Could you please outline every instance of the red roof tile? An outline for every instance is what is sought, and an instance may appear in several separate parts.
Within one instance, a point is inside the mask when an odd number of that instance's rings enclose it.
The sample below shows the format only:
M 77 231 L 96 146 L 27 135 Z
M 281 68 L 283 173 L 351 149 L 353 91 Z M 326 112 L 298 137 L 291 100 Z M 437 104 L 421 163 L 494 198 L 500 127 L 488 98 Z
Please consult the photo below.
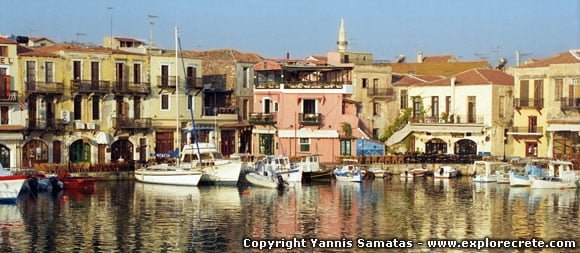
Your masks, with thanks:
M 514 77 L 500 70 L 486 69 L 471 69 L 458 74 L 454 76 L 452 76 L 456 79 L 455 83 L 457 86 L 462 85 L 482 85 L 486 84 L 509 85 L 514 85 Z M 447 78 L 420 84 L 418 85 L 433 86 L 446 86 L 450 85 L 452 77 L 448 77 Z
M 409 74 L 419 75 L 436 76 L 445 76 L 449 77 L 467 70 L 475 68 L 484 68 L 488 67 L 488 63 L 485 61 L 478 61 L 474 62 L 438 62 L 416 63 L 391 63 L 392 73 Z
M 115 54 L 136 55 L 145 55 L 139 53 L 129 52 L 121 50 L 113 49 L 102 47 L 86 47 L 73 44 L 55 44 L 57 45 L 52 45 L 38 48 L 37 50 L 45 52 L 69 51 L 73 52 L 96 53 L 111 53 Z
M 437 56 L 427 56 L 423 57 L 423 62 L 426 63 L 438 63 L 451 62 L 455 61 L 455 57 L 451 55 L 441 55 Z
M 0 44 L 17 44 L 17 42 L 16 41 L 1 37 L 0 38 Z
M 393 85 L 396 86 L 407 86 L 419 84 L 437 80 L 444 78 L 445 77 L 439 76 L 423 76 L 425 75 L 420 76 L 407 74 L 393 74 Z
M 183 51 L 184 56 L 206 60 L 221 61 L 243 62 L 246 63 L 256 63 L 262 60 L 262 57 L 255 53 L 243 53 L 233 49 L 217 49 L 219 50 L 199 51 Z
M 17 47 L 17 52 L 18 56 L 23 56 L 42 57 L 59 57 L 58 55 L 53 53 L 44 51 L 36 50 L 27 46 L 19 45 Z
M 519 66 L 518 68 L 525 68 L 542 67 L 546 67 L 553 64 L 561 64 L 580 63 L 580 50 L 569 50 L 571 51 L 561 53 L 554 56 L 553 56 L 535 61 L 524 65 Z

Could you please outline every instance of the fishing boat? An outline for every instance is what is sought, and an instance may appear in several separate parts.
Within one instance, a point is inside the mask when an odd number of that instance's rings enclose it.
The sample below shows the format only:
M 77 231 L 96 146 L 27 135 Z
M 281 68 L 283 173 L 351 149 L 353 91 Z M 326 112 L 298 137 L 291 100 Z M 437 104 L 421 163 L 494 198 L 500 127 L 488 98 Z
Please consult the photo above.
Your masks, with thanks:
M 572 163 L 568 161 L 563 161 L 557 160 L 555 161 L 549 161 L 548 166 L 548 176 L 539 178 L 532 179 L 531 189 L 559 189 L 578 188 L 580 184 L 580 178 L 573 169 Z
M 512 169 L 509 174 L 510 186 L 515 187 L 523 186 L 524 187 L 531 186 L 532 178 L 544 177 L 547 175 L 545 170 L 539 163 L 533 162 L 525 165 L 523 171 L 519 171 L 515 169 Z
M 83 176 L 72 176 L 67 170 L 63 170 L 58 173 L 57 177 L 58 181 L 62 182 L 62 189 L 66 191 L 78 191 L 84 193 L 95 193 L 95 180 L 93 177 Z
M 27 177 L 26 175 L 15 175 L 10 171 L 0 168 L 0 203 L 12 203 L 16 202 L 16 200 L 25 181 L 26 181 Z
M 442 166 L 440 169 L 435 172 L 434 173 L 434 177 L 437 178 L 452 178 L 457 176 L 458 175 L 458 171 L 454 168 L 450 166 Z
M 509 184 L 510 182 L 510 173 L 513 169 L 512 170 L 511 166 L 502 166 L 501 169 L 497 170 L 496 173 L 497 177 L 497 181 L 495 181 L 499 184 Z
M 202 171 L 192 166 L 192 162 L 186 166 L 180 164 L 181 157 L 178 152 L 175 165 L 167 163 L 155 164 L 145 167 L 141 169 L 135 170 L 134 175 L 135 179 L 140 182 L 158 184 L 189 186 L 197 186 L 202 176 Z M 177 65 L 179 56 L 178 49 L 179 38 L 178 35 L 178 27 L 175 27 L 175 62 Z M 175 86 L 180 88 L 179 81 L 179 71 L 175 71 Z M 176 128 L 179 133 L 181 128 L 180 117 L 176 117 Z M 179 104 L 179 95 L 180 89 L 176 87 L 175 92 L 176 92 L 177 104 Z M 192 116 L 192 125 L 195 126 L 195 122 L 193 116 L 193 110 L 189 110 Z M 177 146 L 181 148 L 181 138 L 177 138 Z M 177 111 L 176 115 L 179 115 L 179 105 L 176 109 Z M 196 133 L 195 128 L 192 132 Z
M 319 160 L 320 162 L 320 155 L 316 154 L 312 155 L 308 155 L 300 157 L 300 162 L 297 163 L 297 166 L 301 169 L 303 174 L 302 179 L 305 181 L 317 180 L 326 179 L 332 179 L 332 170 L 326 168 L 321 166 Z
M 202 173 L 201 182 L 205 182 L 213 184 L 222 184 L 233 185 L 237 184 L 241 170 L 242 170 L 243 164 L 240 160 L 235 159 L 231 160 L 224 159 L 222 155 L 213 143 L 199 143 L 197 144 L 189 144 L 184 146 L 181 160 L 181 164 L 186 167 L 198 168 Z
M 491 182 L 497 182 L 497 176 L 498 178 L 497 171 L 502 171 L 511 166 L 507 163 L 503 162 L 491 161 L 475 161 L 472 168 L 472 176 L 474 182 L 486 183 Z
M 291 183 L 301 182 L 302 178 L 302 169 L 298 166 L 292 166 L 288 158 L 284 156 L 275 156 L 269 155 L 271 156 L 266 156 L 262 159 L 256 163 L 256 168 L 262 171 L 274 171 L 276 174 L 281 176 L 284 182 Z
M 335 177 L 337 181 L 354 182 L 362 182 L 364 176 L 362 171 L 360 167 L 354 164 L 347 164 L 340 167 L 334 169 L 333 174 Z
M 424 177 L 427 171 L 426 169 L 419 168 L 416 168 L 412 169 L 407 169 L 402 173 L 399 175 L 403 178 L 409 178 Z
M 372 173 L 373 174 L 375 179 L 379 178 L 381 179 L 386 176 L 387 176 L 386 171 L 382 168 L 382 164 L 373 164 L 366 170 L 365 177 L 367 173 L 368 174 Z
M 256 163 L 254 169 L 250 171 L 245 175 L 245 179 L 251 184 L 256 186 L 268 188 L 282 188 L 287 185 L 282 176 L 277 173 L 275 167 L 269 166 L 264 165 L 265 160 L 261 160 Z

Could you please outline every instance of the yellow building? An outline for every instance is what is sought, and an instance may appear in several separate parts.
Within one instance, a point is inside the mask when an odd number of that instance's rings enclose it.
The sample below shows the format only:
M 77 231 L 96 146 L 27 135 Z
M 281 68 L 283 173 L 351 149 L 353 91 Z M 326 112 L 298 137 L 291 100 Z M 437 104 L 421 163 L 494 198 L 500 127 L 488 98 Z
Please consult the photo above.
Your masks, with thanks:
M 580 159 L 580 139 L 579 135 L 580 129 L 580 50 L 571 50 L 551 57 L 532 62 L 515 68 L 511 70 L 515 78 L 514 97 L 514 126 L 509 133 L 514 139 L 514 155 L 522 157 L 551 157 Z

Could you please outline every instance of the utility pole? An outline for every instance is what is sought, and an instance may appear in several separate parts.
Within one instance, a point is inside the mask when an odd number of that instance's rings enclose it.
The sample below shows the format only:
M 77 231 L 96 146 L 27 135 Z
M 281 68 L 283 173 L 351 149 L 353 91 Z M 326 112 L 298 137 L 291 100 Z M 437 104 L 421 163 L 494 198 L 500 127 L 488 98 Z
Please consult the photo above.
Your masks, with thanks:
M 150 26 L 149 45 L 148 43 L 149 52 L 151 49 L 152 43 L 153 31 L 153 27 L 155 23 L 155 21 L 158 17 L 159 16 L 151 15 L 146 16 L 148 17 Z

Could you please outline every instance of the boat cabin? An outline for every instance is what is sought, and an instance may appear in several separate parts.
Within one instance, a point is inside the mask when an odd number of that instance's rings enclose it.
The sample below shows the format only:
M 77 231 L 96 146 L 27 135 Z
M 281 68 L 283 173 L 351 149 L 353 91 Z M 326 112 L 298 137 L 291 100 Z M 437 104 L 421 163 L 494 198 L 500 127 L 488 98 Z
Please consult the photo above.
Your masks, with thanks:
M 504 162 L 482 161 L 475 161 L 472 170 L 472 174 L 481 175 L 494 175 L 499 171 L 503 172 L 504 171 L 509 171 L 511 168 L 510 164 Z

